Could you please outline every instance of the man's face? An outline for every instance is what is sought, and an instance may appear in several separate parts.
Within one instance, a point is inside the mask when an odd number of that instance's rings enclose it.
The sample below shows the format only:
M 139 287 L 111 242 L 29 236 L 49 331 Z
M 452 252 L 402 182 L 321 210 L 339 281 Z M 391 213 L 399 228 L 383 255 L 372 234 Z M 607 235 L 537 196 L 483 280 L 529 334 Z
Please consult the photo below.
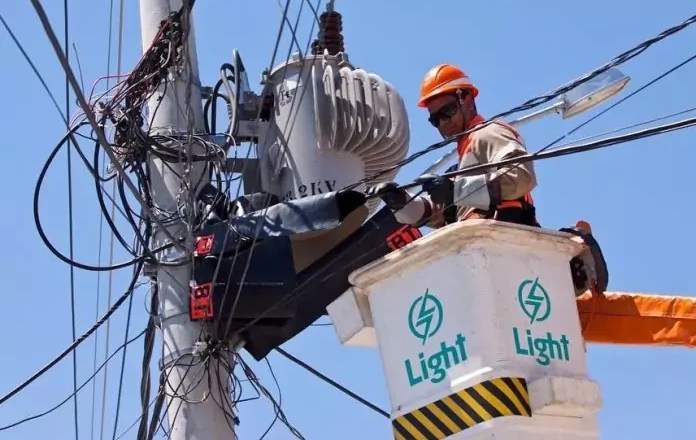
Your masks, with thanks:
M 460 103 L 455 95 L 442 95 L 434 98 L 427 103 L 429 115 L 429 120 L 438 130 L 443 137 L 448 138 L 466 129 L 466 125 L 470 119 L 466 117 L 463 107 Z

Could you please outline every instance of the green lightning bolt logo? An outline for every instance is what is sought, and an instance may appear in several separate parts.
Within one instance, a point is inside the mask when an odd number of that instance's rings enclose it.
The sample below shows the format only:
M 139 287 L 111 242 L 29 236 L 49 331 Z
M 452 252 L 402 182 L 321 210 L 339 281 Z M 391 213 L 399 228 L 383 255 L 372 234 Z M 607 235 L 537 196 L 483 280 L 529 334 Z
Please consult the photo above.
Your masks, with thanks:
M 409 311 L 409 329 L 414 336 L 421 339 L 423 346 L 427 340 L 436 334 L 442 325 L 443 317 L 443 310 L 442 305 L 438 298 L 429 292 L 427 288 L 423 295 L 418 297 L 411 305 Z
M 530 319 L 530 324 L 536 322 L 541 322 L 545 320 L 549 317 L 551 310 L 551 304 L 549 296 L 546 290 L 539 282 L 538 277 L 533 280 L 529 279 L 522 282 L 518 288 L 518 301 L 523 311 Z

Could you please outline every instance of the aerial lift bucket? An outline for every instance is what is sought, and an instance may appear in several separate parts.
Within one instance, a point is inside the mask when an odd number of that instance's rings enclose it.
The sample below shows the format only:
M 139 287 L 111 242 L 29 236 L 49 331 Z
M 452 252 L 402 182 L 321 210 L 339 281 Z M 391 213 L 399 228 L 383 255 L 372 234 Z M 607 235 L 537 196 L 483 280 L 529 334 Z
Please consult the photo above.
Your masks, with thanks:
M 575 234 L 487 220 L 472 220 L 448 225 L 351 273 L 352 288 L 327 307 L 339 339 L 344 345 L 377 347 L 380 353 L 389 394 L 394 439 L 456 439 L 599 439 L 597 413 L 602 405 L 600 386 L 588 376 L 585 346 L 586 341 L 616 343 L 694 343 L 694 301 L 598 292 L 577 295 L 569 262 L 587 250 L 583 240 Z M 653 321 L 643 321 L 647 311 L 658 312 Z

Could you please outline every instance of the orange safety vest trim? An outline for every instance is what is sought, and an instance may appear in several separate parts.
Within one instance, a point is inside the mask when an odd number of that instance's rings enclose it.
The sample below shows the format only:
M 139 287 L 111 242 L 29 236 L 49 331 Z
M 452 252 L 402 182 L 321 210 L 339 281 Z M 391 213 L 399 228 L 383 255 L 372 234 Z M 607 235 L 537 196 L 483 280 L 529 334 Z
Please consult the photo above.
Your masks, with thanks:
M 525 208 L 525 205 L 534 207 L 534 202 L 531 193 L 527 193 L 522 197 L 518 199 L 501 201 L 496 207 L 496 211 L 503 209 L 516 208 L 521 209 Z M 472 139 L 471 133 L 464 136 L 462 136 L 458 142 L 457 149 L 459 155 L 460 163 L 463 156 L 470 151 Z M 519 133 L 514 127 L 502 121 L 495 120 L 491 123 L 495 123 L 505 127 L 512 131 L 518 141 L 521 137 Z M 470 210 L 464 217 L 464 219 L 485 217 L 479 210 Z M 470 122 L 470 128 L 486 121 L 484 117 L 480 115 L 476 115 Z M 492 218 L 496 217 L 495 213 L 493 213 Z

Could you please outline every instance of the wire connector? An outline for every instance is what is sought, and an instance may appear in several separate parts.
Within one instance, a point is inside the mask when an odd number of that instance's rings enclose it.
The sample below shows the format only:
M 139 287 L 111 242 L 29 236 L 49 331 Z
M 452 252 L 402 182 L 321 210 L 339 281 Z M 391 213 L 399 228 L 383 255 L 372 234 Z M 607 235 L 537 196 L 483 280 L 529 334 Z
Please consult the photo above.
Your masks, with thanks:
M 200 358 L 207 356 L 209 349 L 210 346 L 208 341 L 202 340 L 197 340 L 194 344 L 192 351 L 192 354 L 197 357 L 202 357 Z

